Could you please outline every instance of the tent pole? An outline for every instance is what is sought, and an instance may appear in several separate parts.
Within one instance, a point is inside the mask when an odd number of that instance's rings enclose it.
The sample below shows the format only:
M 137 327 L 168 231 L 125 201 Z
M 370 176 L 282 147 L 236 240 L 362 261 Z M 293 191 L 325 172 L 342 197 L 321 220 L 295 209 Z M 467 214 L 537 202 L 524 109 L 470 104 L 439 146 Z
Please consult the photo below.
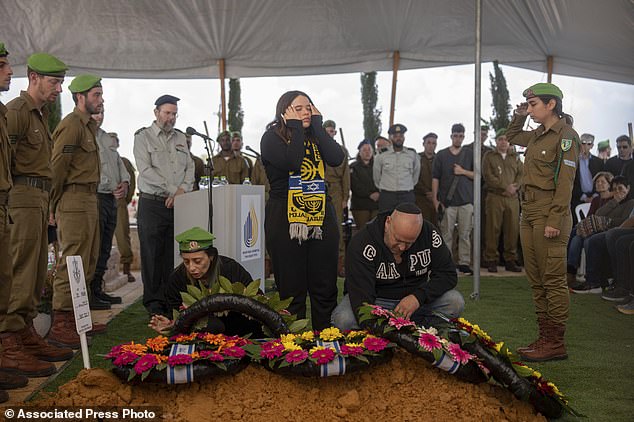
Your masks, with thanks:
M 547 55 L 547 70 L 548 74 L 547 75 L 547 81 L 548 83 L 552 83 L 553 65 L 553 56 L 549 55 L 548 57 Z
M 222 130 L 225 131 L 226 129 L 226 125 L 227 121 L 226 116 L 226 111 L 225 88 L 225 60 L 220 58 L 219 63 L 219 72 L 221 88 L 221 116 Z
M 475 76 L 474 87 L 475 93 L 474 116 L 474 148 L 473 152 L 474 172 L 474 215 L 473 246 L 473 291 L 471 298 L 478 301 L 480 297 L 480 268 L 481 246 L 481 182 L 481 173 L 482 143 L 480 134 L 481 100 L 481 42 L 482 0 L 476 0 L 475 5 Z
M 400 51 L 394 51 L 393 58 L 393 66 L 392 89 L 391 94 L 390 113 L 389 126 L 392 126 L 394 123 L 395 99 L 396 94 L 397 80 L 397 75 L 399 66 L 400 58 Z

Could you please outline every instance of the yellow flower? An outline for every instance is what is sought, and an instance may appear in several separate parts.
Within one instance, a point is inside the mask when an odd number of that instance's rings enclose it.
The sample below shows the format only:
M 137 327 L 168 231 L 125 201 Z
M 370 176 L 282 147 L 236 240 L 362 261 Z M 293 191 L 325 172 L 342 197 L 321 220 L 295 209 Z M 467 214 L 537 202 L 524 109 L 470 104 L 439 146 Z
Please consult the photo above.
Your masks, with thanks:
M 363 344 L 359 343 L 346 343 L 345 345 L 349 347 L 363 347 Z
M 542 376 L 543 375 L 539 372 L 535 371 L 533 371 L 532 375 L 538 378 L 541 378 Z
M 501 348 L 504 343 L 505 342 L 498 342 L 500 343 L 496 343 L 494 347 L 497 352 L 500 352 Z
M 315 352 L 320 350 L 324 350 L 326 348 L 322 346 L 316 346 L 311 349 L 310 348 L 309 354 L 311 354 L 311 355 Z
M 146 342 L 146 346 L 151 350 L 155 352 L 161 351 L 169 344 L 169 340 L 164 336 L 156 336 L 158 337 L 148 339 Z
M 314 340 L 314 333 L 311 331 L 306 331 L 301 334 L 301 339 L 303 340 L 310 341 Z
M 352 338 L 360 336 L 366 336 L 368 332 L 364 331 L 350 331 L 347 335 L 348 338 Z
M 338 328 L 334 327 L 330 327 L 325 329 L 320 332 L 320 338 L 325 341 L 333 341 L 338 339 L 342 337 L 342 333 L 341 332 Z
M 282 345 L 284 346 L 285 350 L 285 351 L 302 350 L 301 346 L 298 345 L 293 342 L 284 342 L 283 340 Z
M 122 346 L 121 350 L 127 352 L 131 352 L 140 355 L 144 354 L 147 351 L 148 347 L 142 344 L 136 344 L 133 342 L 129 343 L 131 344 L 126 344 Z
M 294 343 L 294 342 L 297 337 L 297 335 L 293 334 L 282 334 L 280 338 L 281 342 L 284 343 Z

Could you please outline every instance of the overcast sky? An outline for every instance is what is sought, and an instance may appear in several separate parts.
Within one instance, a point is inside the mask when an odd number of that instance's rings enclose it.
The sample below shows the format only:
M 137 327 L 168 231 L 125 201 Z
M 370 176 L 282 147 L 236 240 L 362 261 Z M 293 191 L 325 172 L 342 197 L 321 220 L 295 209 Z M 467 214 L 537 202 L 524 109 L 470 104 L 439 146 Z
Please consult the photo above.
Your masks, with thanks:
M 422 136 L 431 130 L 439 135 L 438 150 L 448 146 L 451 124 L 458 122 L 464 123 L 467 131 L 467 143 L 472 142 L 474 121 L 474 65 L 400 71 L 398 77 L 395 122 L 404 124 L 408 128 L 405 145 L 422 151 Z M 118 132 L 121 142 L 120 154 L 132 158 L 133 135 L 136 130 L 152 124 L 155 99 L 164 93 L 180 97 L 177 127 L 184 131 L 189 125 L 204 133 L 203 121 L 207 122 L 210 136 L 215 138 L 218 132 L 218 114 L 220 107 L 220 84 L 217 79 L 201 80 L 153 80 L 105 79 L 103 83 L 106 113 L 103 129 Z M 339 129 L 343 129 L 346 145 L 353 156 L 356 152 L 356 147 L 363 138 L 362 111 L 360 91 L 360 75 L 356 73 L 316 76 L 249 78 L 241 78 L 242 106 L 245 114 L 243 132 L 245 144 L 259 151 L 260 138 L 267 123 L 273 119 L 277 100 L 285 91 L 299 89 L 309 94 L 326 119 L 335 120 Z M 576 130 L 580 133 L 589 132 L 596 136 L 594 153 L 598 141 L 610 138 L 613 155 L 617 153 L 614 145 L 616 137 L 627 132 L 627 123 L 634 121 L 634 86 L 630 85 L 554 75 L 553 81 L 564 92 L 563 110 L 574 117 Z M 545 74 L 502 65 L 513 106 L 522 100 L 521 92 L 534 83 L 547 81 Z M 379 106 L 382 111 L 383 134 L 387 133 L 392 72 L 378 72 Z M 486 62 L 482 67 L 482 118 L 489 119 L 492 113 L 489 76 L 494 67 Z M 5 104 L 26 88 L 27 80 L 21 75 L 14 75 L 9 92 L 4 92 L 0 98 Z M 73 103 L 67 88 L 72 78 L 66 78 L 62 95 L 63 116 L 72 111 Z M 204 156 L 203 140 L 195 137 L 192 148 L 195 155 Z

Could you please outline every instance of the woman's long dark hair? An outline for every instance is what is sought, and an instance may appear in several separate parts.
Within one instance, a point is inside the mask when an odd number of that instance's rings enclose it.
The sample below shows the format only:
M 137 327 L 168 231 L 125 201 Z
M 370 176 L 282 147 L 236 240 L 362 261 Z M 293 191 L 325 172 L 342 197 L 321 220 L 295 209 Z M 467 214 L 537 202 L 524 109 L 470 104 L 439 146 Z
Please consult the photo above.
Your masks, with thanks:
M 558 117 L 565 119 L 566 123 L 572 126 L 574 121 L 572 116 L 563 112 L 562 100 L 558 97 L 550 95 L 542 95 L 537 97 L 546 105 L 551 99 L 555 100 L 556 104 L 554 110 Z
M 296 97 L 301 96 L 307 97 L 311 105 L 312 101 L 306 93 L 296 90 L 285 92 L 279 99 L 276 106 L 276 110 L 274 120 L 269 123 L 266 127 L 266 130 L 274 130 L 286 143 L 290 142 L 291 132 L 284 122 L 282 116 L 286 111 Z

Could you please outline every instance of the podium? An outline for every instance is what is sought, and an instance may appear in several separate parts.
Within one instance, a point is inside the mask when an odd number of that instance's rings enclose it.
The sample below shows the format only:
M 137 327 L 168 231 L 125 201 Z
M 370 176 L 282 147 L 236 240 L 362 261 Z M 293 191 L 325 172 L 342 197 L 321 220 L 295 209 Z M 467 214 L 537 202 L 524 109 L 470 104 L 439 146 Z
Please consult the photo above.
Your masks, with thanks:
M 252 185 L 224 185 L 211 188 L 213 196 L 213 227 L 209 230 L 208 223 L 208 190 L 202 190 L 186 193 L 175 198 L 174 211 L 174 231 L 175 235 L 196 226 L 210 231 L 215 235 L 214 245 L 221 255 L 227 256 L 237 261 L 250 273 L 254 280 L 259 278 L 261 282 L 260 287 L 264 292 L 264 271 L 265 249 L 264 220 L 264 186 Z M 178 247 L 178 243 L 174 242 L 175 266 L 181 263 Z

